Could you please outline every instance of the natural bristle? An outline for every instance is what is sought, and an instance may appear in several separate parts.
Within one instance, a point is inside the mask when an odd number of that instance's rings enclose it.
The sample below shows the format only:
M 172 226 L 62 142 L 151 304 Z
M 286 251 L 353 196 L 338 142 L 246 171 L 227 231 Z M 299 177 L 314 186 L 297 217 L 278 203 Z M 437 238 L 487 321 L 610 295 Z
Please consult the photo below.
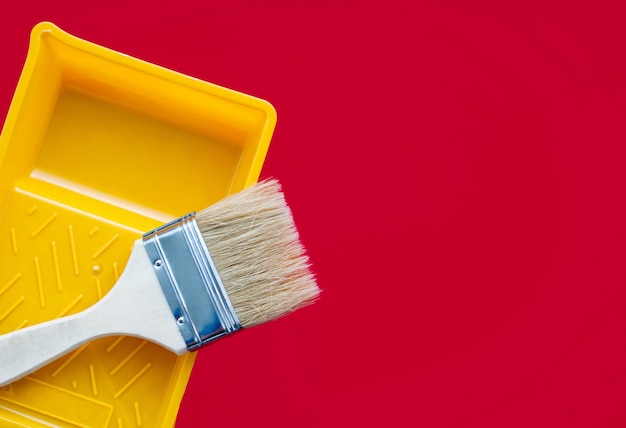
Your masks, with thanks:
M 289 208 L 286 203 L 279 184 L 276 180 L 266 180 L 222 200 L 197 214 L 196 218 L 201 232 L 237 315 L 243 327 L 254 326 L 278 318 L 313 302 L 320 293 L 310 269 L 308 258 L 301 243 Z

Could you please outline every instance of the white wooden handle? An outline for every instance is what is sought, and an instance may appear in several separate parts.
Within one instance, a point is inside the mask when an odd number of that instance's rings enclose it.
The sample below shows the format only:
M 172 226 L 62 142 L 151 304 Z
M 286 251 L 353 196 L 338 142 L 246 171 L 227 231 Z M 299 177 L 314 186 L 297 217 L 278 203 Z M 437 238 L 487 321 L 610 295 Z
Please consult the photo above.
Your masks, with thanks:
M 113 335 L 128 335 L 142 338 L 155 342 L 180 355 L 187 351 L 186 345 L 166 300 L 142 243 L 137 241 L 125 270 L 117 283 L 103 299 L 83 312 L 36 325 L 0 336 L 0 386 L 4 386 L 32 372 L 63 355 L 98 337 Z
M 26 328 L 0 336 L 0 387 L 8 384 L 38 369 L 48 363 L 91 340 L 97 332 L 98 326 L 94 325 L 89 315 L 92 311 L 86 311 L 81 313 Z

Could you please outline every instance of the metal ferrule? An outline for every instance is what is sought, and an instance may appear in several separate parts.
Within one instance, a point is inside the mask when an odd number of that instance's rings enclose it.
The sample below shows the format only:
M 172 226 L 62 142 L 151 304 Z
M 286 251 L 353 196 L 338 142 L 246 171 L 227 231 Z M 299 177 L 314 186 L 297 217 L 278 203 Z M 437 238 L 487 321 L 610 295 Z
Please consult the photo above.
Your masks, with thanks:
M 143 237 L 144 246 L 152 263 L 161 286 L 172 311 L 173 321 L 177 323 L 189 350 L 196 350 L 208 343 L 242 328 L 216 269 L 195 220 L 195 213 L 191 213 L 147 233 Z

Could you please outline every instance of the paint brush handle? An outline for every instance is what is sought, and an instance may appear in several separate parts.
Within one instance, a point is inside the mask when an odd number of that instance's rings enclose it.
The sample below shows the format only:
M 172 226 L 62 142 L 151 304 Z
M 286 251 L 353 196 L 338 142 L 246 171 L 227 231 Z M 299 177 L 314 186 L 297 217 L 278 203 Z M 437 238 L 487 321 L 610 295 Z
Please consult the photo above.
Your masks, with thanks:
M 156 343 L 180 355 L 188 350 L 185 342 L 165 297 L 143 244 L 137 240 L 126 268 L 117 283 L 104 298 L 89 308 L 76 314 L 39 324 L 9 333 L 0 336 L 0 387 L 8 384 L 32 372 L 63 355 L 96 338 L 114 335 L 126 335 L 142 338 Z
M 31 373 L 50 362 L 91 340 L 98 327 L 90 323 L 89 310 L 81 313 L 28 327 L 0 336 L 0 386 L 6 385 L 26 375 Z

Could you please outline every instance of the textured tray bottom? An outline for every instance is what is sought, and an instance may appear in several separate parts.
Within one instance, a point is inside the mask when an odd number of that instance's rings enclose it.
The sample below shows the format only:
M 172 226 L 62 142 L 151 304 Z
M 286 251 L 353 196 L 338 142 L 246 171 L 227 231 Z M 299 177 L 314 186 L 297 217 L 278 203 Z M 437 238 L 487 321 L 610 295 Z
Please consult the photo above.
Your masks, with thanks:
M 0 334 L 83 310 L 96 302 L 115 284 L 127 261 L 133 241 L 140 236 L 140 232 L 47 199 L 22 188 L 16 188 L 10 196 L 0 227 L 0 259 L 5 267 L 0 273 Z M 123 427 L 157 426 L 163 404 L 168 398 L 168 380 L 174 375 L 179 358 L 165 349 L 143 340 L 127 337 L 109 337 L 97 340 L 78 349 L 26 378 L 0 389 L 0 426 Z

